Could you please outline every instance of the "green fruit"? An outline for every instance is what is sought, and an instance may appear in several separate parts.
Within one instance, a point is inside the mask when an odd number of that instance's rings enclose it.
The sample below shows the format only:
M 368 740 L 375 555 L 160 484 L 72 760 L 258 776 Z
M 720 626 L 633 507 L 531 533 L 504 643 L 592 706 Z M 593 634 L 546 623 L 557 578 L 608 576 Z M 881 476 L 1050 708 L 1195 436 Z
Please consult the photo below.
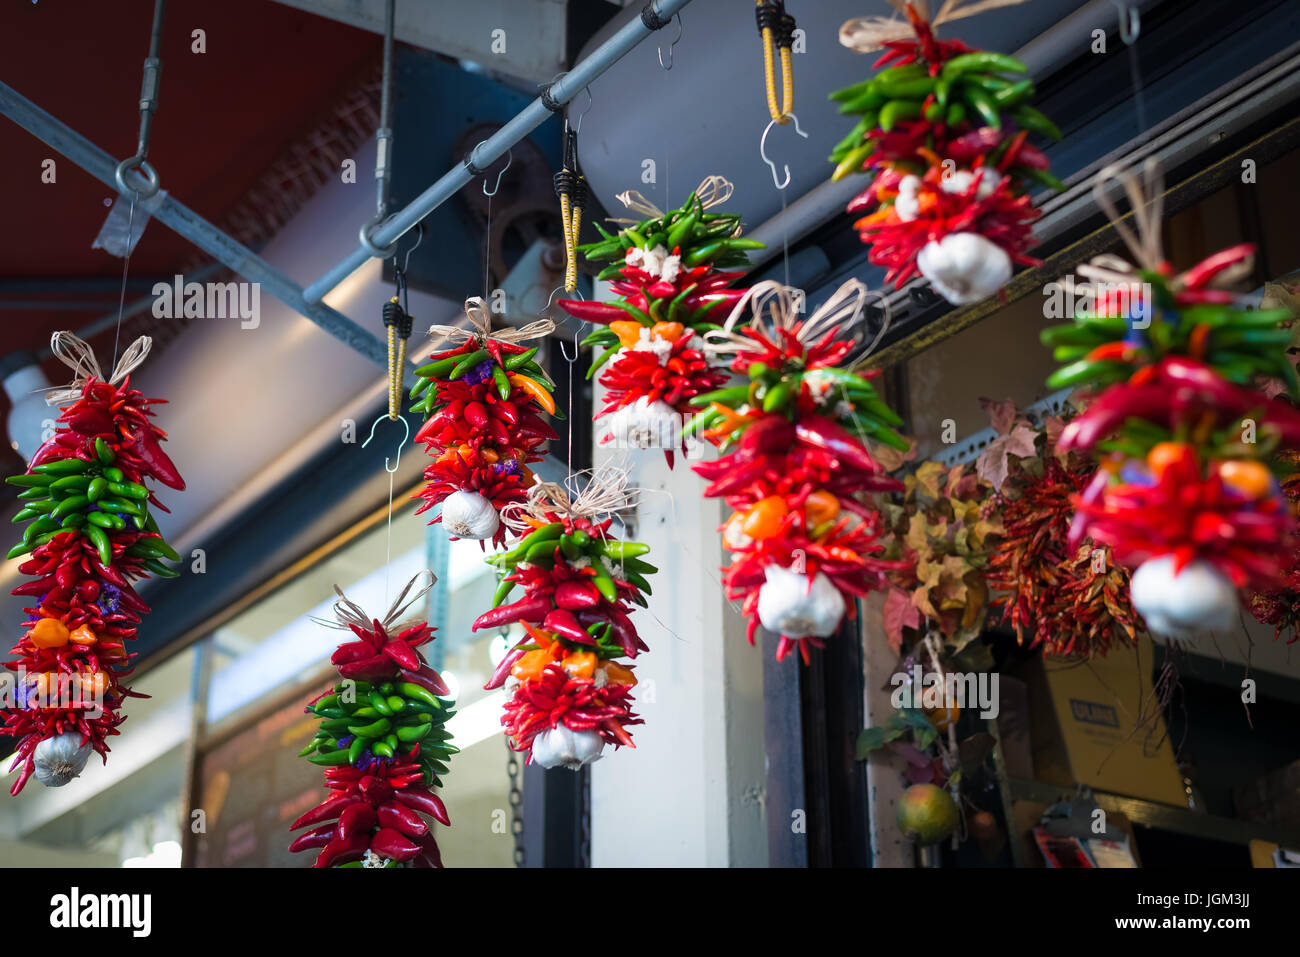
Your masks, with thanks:
M 947 838 L 956 830 L 958 823 L 958 809 L 949 792 L 933 784 L 917 784 L 908 788 L 898 801 L 897 820 L 899 828 L 905 837 L 923 846 L 938 844 Z

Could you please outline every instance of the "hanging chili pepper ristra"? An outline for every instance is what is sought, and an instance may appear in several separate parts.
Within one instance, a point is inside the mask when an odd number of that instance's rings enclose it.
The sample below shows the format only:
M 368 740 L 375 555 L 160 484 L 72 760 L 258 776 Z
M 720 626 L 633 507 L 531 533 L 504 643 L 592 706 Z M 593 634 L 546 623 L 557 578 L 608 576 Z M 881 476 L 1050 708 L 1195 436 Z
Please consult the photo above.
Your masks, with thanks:
M 1155 161 L 1148 161 L 1141 184 L 1135 175 L 1112 167 L 1099 173 L 1094 194 L 1139 265 L 1109 255 L 1077 268 L 1093 284 L 1091 302 L 1068 324 L 1043 331 L 1042 339 L 1066 365 L 1048 381 L 1053 386 L 1081 385 L 1097 393 L 1082 413 L 1064 428 L 1058 444 L 1063 451 L 1097 452 L 1101 468 L 1077 500 L 1072 542 L 1086 535 L 1111 547 L 1117 560 L 1135 568 L 1131 584 L 1132 602 L 1153 634 L 1184 640 L 1237 627 L 1240 588 L 1276 588 L 1294 542 L 1296 518 L 1275 477 L 1292 471 L 1278 453 L 1300 449 L 1300 410 L 1251 387 L 1255 376 L 1281 377 L 1293 398 L 1300 397 L 1300 384 L 1285 352 L 1293 334 L 1278 325 L 1291 317 L 1287 310 L 1257 310 L 1225 288 L 1250 272 L 1254 248 L 1248 243 L 1227 249 L 1176 276 L 1160 247 L 1161 179 Z M 1138 227 L 1133 235 L 1107 194 L 1111 179 L 1123 184 Z
M 457 343 L 430 356 L 428 363 L 416 370 L 418 379 L 411 391 L 413 411 L 426 413 L 427 419 L 415 437 L 435 459 L 423 471 L 427 485 L 418 495 L 424 502 L 417 515 L 439 504 L 441 509 L 434 522 L 442 522 L 452 536 L 503 544 L 508 530 L 500 522 L 500 511 L 507 506 L 524 502 L 533 478 L 527 464 L 541 460 L 540 446 L 558 437 L 540 413 L 562 418 L 552 395 L 554 384 L 536 359 L 539 349 L 521 343 L 545 337 L 555 329 L 552 320 L 540 319 L 521 328 L 493 331 L 488 306 L 476 296 L 464 304 L 471 328 L 437 325 L 430 330 L 442 344 Z
M 902 484 L 888 477 L 864 443 L 869 439 L 906 451 L 909 443 L 893 430 L 902 421 L 880 398 L 869 380 L 879 373 L 858 373 L 839 365 L 854 347 L 850 329 L 864 307 L 867 289 L 851 279 L 806 321 L 800 318 L 791 290 L 772 281 L 761 283 L 746 292 L 721 329 L 707 334 L 710 353 L 732 356 L 731 368 L 750 381 L 694 398 L 692 405 L 704 408 L 687 426 L 729 454 L 691 467 L 709 482 L 705 497 L 721 497 L 736 511 L 721 529 L 732 558 L 724 579 L 730 599 L 742 599 L 752 644 L 759 624 L 780 635 L 778 661 L 797 647 L 805 662 L 810 660 L 809 646 L 820 648 L 854 610 L 853 599 L 889 585 L 885 574 L 907 564 L 880 560 L 881 517 L 865 495 L 902 489 Z M 736 329 L 752 299 L 752 318 L 749 325 Z
M 835 181 L 855 173 L 866 173 L 872 183 L 849 203 L 847 212 L 861 216 L 854 224 L 873 264 L 887 267 L 886 280 L 900 287 L 918 271 L 951 304 L 974 303 L 998 290 L 1011 276 L 1013 263 L 1039 265 L 1025 253 L 1035 245 L 1031 225 L 1040 215 L 1027 193 L 1035 185 L 1061 190 L 1063 184 L 1048 172 L 1048 159 L 1027 137 L 1061 138 L 1056 126 L 1030 104 L 1035 88 L 1024 64 L 1004 54 L 973 50 L 959 40 L 941 41 L 934 36 L 935 27 L 995 7 L 1013 5 L 1023 0 L 986 0 L 962 6 L 961 0 L 946 0 L 932 21 L 927 19 L 925 0 L 889 0 L 908 20 L 870 17 L 848 21 L 839 31 L 842 44 L 861 53 L 885 49 L 874 67 L 887 67 L 870 79 L 831 94 L 843 113 L 861 118 L 831 154 Z
M 528 505 L 520 509 L 518 524 L 529 531 L 510 550 L 487 557 L 502 575 L 492 608 L 474 621 L 473 630 L 520 624 L 527 634 L 502 659 L 485 688 L 489 690 L 505 686 L 510 696 L 502 721 L 511 747 L 544 767 L 580 767 L 601 757 L 605 744 L 635 747 L 626 727 L 643 722 L 632 710 L 633 665 L 618 662 L 647 650 L 630 616 L 632 603 L 644 607 L 651 590 L 645 577 L 658 570 L 642 558 L 650 549 L 641 543 L 616 541 L 609 532 L 614 514 L 627 507 L 626 472 L 608 469 L 595 474 L 585 490 L 571 501 L 567 490 L 553 483 L 539 483 L 529 490 Z M 524 587 L 524 596 L 510 604 L 502 604 L 517 585 Z
M 5 480 L 21 489 L 22 508 L 13 521 L 28 523 L 21 542 L 7 553 L 10 559 L 31 553 L 18 570 L 33 579 L 12 592 L 36 600 L 6 668 L 17 672 L 16 705 L 4 713 L 4 733 L 18 740 L 12 768 L 22 768 L 10 791 L 17 795 L 33 773 L 46 786 L 61 786 L 79 775 L 92 751 L 107 759 L 107 741 L 126 717 L 121 710 L 126 697 L 143 697 L 124 685 L 133 656 L 125 643 L 136 638 L 138 625 L 149 608 L 134 591 L 133 582 L 154 574 L 171 579 L 179 574 L 161 561 L 181 557 L 163 540 L 149 506 L 166 510 L 145 483 L 153 480 L 178 491 L 186 485 L 160 444 L 167 436 L 151 422 L 153 405 L 164 403 L 130 387 L 129 373 L 147 357 L 152 341 L 143 336 L 128 348 L 110 377 L 103 377 L 90 346 L 68 332 L 55 332 L 50 349 L 77 373 L 72 385 L 47 396 L 52 405 L 63 401 L 54 436 L 38 449 L 25 473 Z
M 316 620 L 327 627 L 350 630 L 357 639 L 340 645 L 331 657 L 341 679 L 306 705 L 306 712 L 322 719 L 318 731 L 300 756 L 323 768 L 330 797 L 292 823 L 290 831 L 309 828 L 289 845 L 292 852 L 320 849 L 313 867 L 443 867 L 441 856 L 426 814 L 445 826 L 451 824 L 444 803 L 433 791 L 456 749 L 445 724 L 454 713 L 446 685 L 417 649 L 434 639 L 433 628 L 420 618 L 399 619 L 437 583 L 432 571 L 422 572 L 410 579 L 382 620 L 370 618 L 336 586 L 335 621 Z
M 725 314 L 744 293 L 728 287 L 744 274 L 726 269 L 749 266 L 747 252 L 764 244 L 740 237 L 740 215 L 709 212 L 730 197 L 734 186 L 721 176 L 711 176 L 701 183 L 681 208 L 663 213 L 636 191 L 627 191 L 618 197 L 631 210 L 649 218 L 626 226 L 613 236 L 596 224 L 604 239 L 578 248 L 590 260 L 611 262 L 597 277 L 610 280 L 618 299 L 609 303 L 563 300 L 558 304 L 576 318 L 601 325 L 583 340 L 582 345 L 604 347 L 587 372 L 589 378 L 609 362 L 599 381 L 606 388 L 605 405 L 594 418 L 610 417 L 608 427 L 597 436 L 601 443 L 663 448 L 671 466 L 674 450 L 681 442 L 683 416 L 691 412 L 690 399 L 724 384 L 726 372 L 710 367 L 699 336 L 719 326 L 711 318 Z

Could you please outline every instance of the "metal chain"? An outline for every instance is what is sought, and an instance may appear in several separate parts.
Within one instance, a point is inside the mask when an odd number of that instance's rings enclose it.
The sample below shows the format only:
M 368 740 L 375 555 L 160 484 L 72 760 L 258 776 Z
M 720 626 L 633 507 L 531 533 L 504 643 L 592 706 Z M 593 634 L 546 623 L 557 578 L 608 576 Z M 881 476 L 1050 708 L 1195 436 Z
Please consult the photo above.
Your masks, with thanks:
M 513 860 L 516 867 L 521 868 L 525 866 L 525 855 L 523 837 L 524 826 L 523 811 L 523 795 L 520 785 L 520 776 L 521 770 L 517 752 L 512 749 L 506 741 L 508 758 L 506 767 L 510 786 L 508 799 L 511 810 L 511 833 L 514 839 Z

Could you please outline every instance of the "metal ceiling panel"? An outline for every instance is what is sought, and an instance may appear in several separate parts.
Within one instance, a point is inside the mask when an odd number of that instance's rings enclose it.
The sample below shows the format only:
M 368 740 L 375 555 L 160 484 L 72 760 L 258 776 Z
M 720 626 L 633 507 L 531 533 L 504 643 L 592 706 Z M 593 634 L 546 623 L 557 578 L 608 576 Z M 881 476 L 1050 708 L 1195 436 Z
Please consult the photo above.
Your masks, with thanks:
M 491 71 L 537 83 L 548 81 L 566 67 L 566 0 L 476 0 L 472 4 L 450 0 L 421 0 L 417 2 L 398 2 L 395 14 L 395 39 L 458 59 L 473 60 Z M 284 4 L 376 33 L 384 33 L 384 0 L 277 0 Z

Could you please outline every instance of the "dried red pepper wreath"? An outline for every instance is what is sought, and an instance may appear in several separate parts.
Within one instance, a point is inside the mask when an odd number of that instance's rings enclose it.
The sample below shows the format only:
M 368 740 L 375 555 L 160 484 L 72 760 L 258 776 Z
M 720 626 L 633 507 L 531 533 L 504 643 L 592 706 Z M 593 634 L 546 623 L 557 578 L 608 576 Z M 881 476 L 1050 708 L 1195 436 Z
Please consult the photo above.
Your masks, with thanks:
M 108 739 L 125 719 L 121 709 L 127 696 L 143 697 L 122 683 L 131 672 L 126 642 L 135 639 L 141 615 L 150 611 L 131 584 L 149 574 L 175 578 L 178 573 L 160 560 L 180 558 L 160 535 L 148 505 L 166 510 L 144 483 L 152 479 L 179 491 L 186 485 L 160 444 L 167 435 L 151 423 L 152 406 L 166 400 L 148 398 L 130 386 L 129 374 L 148 354 L 152 340 L 142 336 L 123 355 L 111 377 L 104 379 L 90 346 L 67 332 L 52 336 L 51 350 L 77 373 L 72 385 L 47 397 L 52 404 L 65 400 L 54 435 L 38 449 L 25 473 L 5 480 L 21 488 L 23 506 L 13 521 L 28 523 L 21 542 L 8 552 L 9 559 L 31 552 L 19 571 L 33 578 L 12 593 L 37 599 L 6 667 L 18 673 L 15 703 L 4 711 L 4 733 L 19 740 L 11 769 L 23 766 L 10 791 L 16 796 L 33 774 L 45 786 L 62 786 L 78 776 L 93 750 L 107 761 Z
M 1284 351 L 1293 334 L 1277 325 L 1290 316 L 1286 310 L 1251 311 L 1243 299 L 1222 288 L 1250 272 L 1254 246 L 1247 244 L 1227 249 L 1177 276 L 1160 251 L 1160 201 L 1162 185 L 1156 164 L 1148 162 L 1141 185 L 1135 175 L 1110 168 L 1099 173 L 1095 196 L 1141 266 L 1137 269 L 1113 256 L 1079 267 L 1080 274 L 1095 282 L 1092 307 L 1078 313 L 1073 324 L 1044 331 L 1043 339 L 1067 365 L 1048 380 L 1052 386 L 1088 386 L 1102 391 L 1060 434 L 1059 449 L 1101 452 L 1101 470 L 1078 498 L 1071 542 L 1085 535 L 1112 547 L 1117 560 L 1136 568 L 1131 585 L 1132 602 L 1153 634 L 1183 640 L 1236 628 L 1239 618 L 1239 588 L 1277 588 L 1294 542 L 1295 518 L 1275 476 L 1292 471 L 1277 453 L 1300 448 L 1300 411 L 1250 386 L 1255 376 L 1282 376 L 1293 397 L 1300 396 L 1300 383 Z M 1112 177 L 1124 184 L 1138 229 L 1135 237 L 1111 203 L 1107 190 Z
M 320 850 L 313 867 L 443 867 L 432 829 L 422 813 L 445 825 L 451 824 L 443 801 L 433 791 L 454 752 L 445 723 L 454 714 L 443 679 L 428 666 L 418 648 L 433 639 L 433 629 L 423 619 L 399 622 L 399 618 L 437 582 L 431 571 L 422 572 L 407 583 L 382 620 L 370 618 L 336 586 L 335 621 L 316 620 L 328 627 L 350 630 L 357 639 L 340 645 L 331 658 L 341 680 L 309 703 L 305 710 L 321 719 L 320 729 L 300 755 L 323 767 L 330 797 L 292 823 L 290 830 L 310 828 L 291 843 L 290 851 Z M 429 582 L 411 592 L 426 574 Z
M 435 459 L 423 471 L 427 485 L 418 495 L 424 502 L 417 514 L 441 504 L 435 523 L 442 522 L 454 538 L 464 538 L 503 544 L 508 530 L 499 522 L 501 508 L 523 502 L 534 477 L 527 464 L 542 460 L 539 447 L 558 436 L 537 411 L 559 417 L 552 394 L 554 383 L 535 359 L 539 348 L 520 345 L 524 341 L 544 337 L 555 329 L 552 320 L 540 319 L 521 328 L 493 332 L 488 307 L 481 298 L 466 299 L 465 310 L 472 327 L 436 326 L 430 331 L 444 342 L 460 342 L 455 346 L 432 354 L 428 363 L 416 370 L 418 380 L 411 391 L 413 410 L 429 416 L 415 437 Z
M 608 303 L 561 299 L 558 304 L 576 318 L 602 324 L 582 341 L 583 346 L 605 346 L 588 371 L 589 378 L 609 362 L 599 381 L 606 388 L 605 405 L 594 418 L 611 417 L 607 429 L 597 437 L 602 445 L 613 442 L 622 447 L 663 448 L 671 466 L 674 449 L 682 444 L 683 416 L 694 412 L 689 400 L 724 383 L 727 373 L 711 368 L 702 347 L 702 334 L 720 327 L 710 318 L 726 314 L 744 292 L 728 288 L 744 271 L 726 272 L 729 267 L 748 267 L 746 251 L 764 247 L 761 242 L 740 238 L 740 216 L 707 211 L 729 198 L 734 187 L 723 176 L 706 177 L 681 208 L 663 214 L 635 190 L 618 196 L 628 208 L 650 218 L 611 235 L 595 223 L 604 240 L 578 248 L 591 261 L 613 260 L 597 277 L 610 280 L 618 299 Z
M 846 616 L 855 617 L 854 599 L 887 586 L 886 572 L 906 564 L 879 560 L 881 518 L 864 494 L 902 488 L 869 453 L 864 440 L 871 439 L 904 450 L 910 446 L 892 429 L 902 421 L 877 395 L 867 376 L 837 367 L 854 345 L 851 339 L 841 337 L 864 308 L 867 289 L 852 279 L 806 321 L 800 319 L 791 290 L 775 282 L 762 282 L 746 293 L 721 329 L 706 336 L 712 353 L 732 356 L 731 368 L 750 382 L 697 397 L 691 404 L 708 407 L 686 426 L 729 452 L 716 460 L 691 466 L 709 482 L 705 497 L 722 497 L 736 512 L 720 530 L 733 557 L 723 579 L 730 599 L 742 599 L 751 644 L 760 624 L 781 636 L 776 654 L 779 661 L 797 647 L 805 662 L 809 661 L 809 646 L 821 647 Z M 737 325 L 752 298 L 753 319 L 737 332 Z
M 1007 55 L 972 50 L 959 40 L 941 41 L 934 37 L 934 27 L 997 6 L 1011 5 L 1022 0 L 997 0 L 961 7 L 958 0 L 947 0 L 932 21 L 927 21 L 925 1 L 889 0 L 908 20 L 875 17 L 850 20 L 840 29 L 841 44 L 862 53 L 885 49 L 875 68 L 893 64 L 870 79 L 831 94 L 843 113 L 860 115 L 860 121 L 831 154 L 835 181 L 861 171 L 873 182 L 846 207 L 849 214 L 867 214 L 854 223 L 863 243 L 871 245 L 870 262 L 889 268 L 885 279 L 900 286 L 919 270 L 942 297 L 955 304 L 973 303 L 995 292 L 1010 278 L 1013 263 L 1039 264 L 1025 253 L 1035 245 L 1031 225 L 1040 215 L 1026 192 L 1034 184 L 1060 189 L 1063 185 L 1049 173 L 1047 156 L 1026 140 L 1032 132 L 1057 141 L 1061 134 L 1049 120 L 1028 103 L 1035 91 L 1024 64 Z
M 1096 465 L 1084 456 L 1057 453 L 1050 429 L 1040 434 L 1041 457 L 1028 469 L 1029 459 L 1015 465 L 989 505 L 1002 526 L 984 572 L 989 588 L 998 593 L 989 603 L 1002 606 L 1002 622 L 1014 628 L 1019 641 L 1031 648 L 1042 646 L 1049 655 L 1087 659 L 1105 655 L 1113 645 L 1132 646 L 1142 625 L 1129 601 L 1129 571 L 1111 560 L 1110 549 L 1087 540 L 1069 544 L 1072 502 L 1096 474 Z
M 597 473 L 584 491 L 571 501 L 564 487 L 540 482 L 529 491 L 529 503 L 517 523 L 529 530 L 511 550 L 487 557 L 504 575 L 494 597 L 494 607 L 474 621 L 473 630 L 519 623 L 527 634 L 502 659 L 485 688 L 489 690 L 505 686 L 510 695 L 502 721 L 511 747 L 545 768 L 564 766 L 576 769 L 601 757 L 605 744 L 635 747 L 626 727 L 643 722 L 632 710 L 633 665 L 616 662 L 648 650 L 630 617 L 631 604 L 645 606 L 650 587 L 645 577 L 658 569 L 641 559 L 649 547 L 639 543 L 615 541 L 609 531 L 613 514 L 627 506 L 625 471 L 609 470 Z M 524 586 L 524 597 L 510 604 L 501 605 L 516 585 Z

